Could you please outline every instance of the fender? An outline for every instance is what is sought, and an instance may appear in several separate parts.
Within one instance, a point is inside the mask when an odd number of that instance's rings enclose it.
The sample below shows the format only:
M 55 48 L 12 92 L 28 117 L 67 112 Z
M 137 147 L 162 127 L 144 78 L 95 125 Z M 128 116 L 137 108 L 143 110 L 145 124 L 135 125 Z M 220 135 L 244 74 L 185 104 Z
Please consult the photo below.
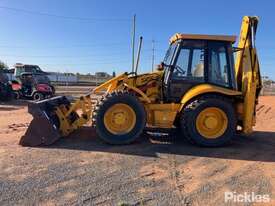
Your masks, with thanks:
M 181 106 L 180 110 L 185 106 L 187 102 L 191 100 L 193 98 L 202 94 L 212 93 L 223 94 L 221 95 L 232 96 L 241 96 L 242 94 L 242 92 L 235 90 L 225 88 L 218 86 L 207 84 L 201 84 L 192 88 L 182 97 L 181 102 Z

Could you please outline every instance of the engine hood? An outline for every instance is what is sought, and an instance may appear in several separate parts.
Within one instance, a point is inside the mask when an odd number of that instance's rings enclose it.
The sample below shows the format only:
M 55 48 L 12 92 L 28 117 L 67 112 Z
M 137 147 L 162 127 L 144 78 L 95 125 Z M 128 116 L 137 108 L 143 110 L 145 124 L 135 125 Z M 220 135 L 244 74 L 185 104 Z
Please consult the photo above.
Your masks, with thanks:
M 103 90 L 108 90 L 106 91 L 111 92 L 114 90 L 118 89 L 125 84 L 129 84 L 133 86 L 142 86 L 148 83 L 148 81 L 152 80 L 159 81 L 161 80 L 163 73 L 163 71 L 155 71 L 155 72 L 136 75 L 125 73 L 124 73 L 113 78 L 104 83 L 97 87 L 91 92 L 96 93 L 98 93 Z

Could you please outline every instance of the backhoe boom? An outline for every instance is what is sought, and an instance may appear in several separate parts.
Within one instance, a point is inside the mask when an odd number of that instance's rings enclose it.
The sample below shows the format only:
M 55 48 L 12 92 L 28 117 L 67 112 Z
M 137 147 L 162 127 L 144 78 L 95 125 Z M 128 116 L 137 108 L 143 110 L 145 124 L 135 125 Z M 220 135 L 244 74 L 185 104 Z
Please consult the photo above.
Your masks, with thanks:
M 244 99 L 242 116 L 243 128 L 243 133 L 247 134 L 252 132 L 252 128 L 255 123 L 255 109 L 259 94 L 262 86 L 261 82 L 261 78 L 259 64 L 255 42 L 257 28 L 258 22 L 258 17 L 253 17 L 245 16 L 243 19 L 239 38 L 238 51 L 236 58 L 235 69 L 235 75 L 237 82 L 238 88 L 243 94 L 243 101 Z

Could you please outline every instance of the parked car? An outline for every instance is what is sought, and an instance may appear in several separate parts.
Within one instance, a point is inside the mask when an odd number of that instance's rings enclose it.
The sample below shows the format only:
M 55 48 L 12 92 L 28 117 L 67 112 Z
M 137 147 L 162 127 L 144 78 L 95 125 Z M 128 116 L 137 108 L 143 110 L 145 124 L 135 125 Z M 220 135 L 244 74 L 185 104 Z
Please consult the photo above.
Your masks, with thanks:
M 18 98 L 24 98 L 31 99 L 37 101 L 39 101 L 43 99 L 52 97 L 54 95 L 55 91 L 54 87 L 50 84 L 49 78 L 46 75 L 42 74 L 37 74 L 26 72 L 21 74 L 18 82 L 14 81 L 13 80 L 12 86 L 15 93 Z
M 18 63 L 16 64 L 15 64 L 13 68 L 9 70 L 14 74 L 14 76 L 17 78 L 21 76 L 21 74 L 26 73 L 38 74 L 42 74 L 47 75 L 47 72 L 44 72 L 38 65 L 24 64 Z
M 3 101 L 8 101 L 12 99 L 13 95 L 11 84 L 10 85 L 9 79 L 6 73 L 2 71 L 0 71 L 0 100 Z

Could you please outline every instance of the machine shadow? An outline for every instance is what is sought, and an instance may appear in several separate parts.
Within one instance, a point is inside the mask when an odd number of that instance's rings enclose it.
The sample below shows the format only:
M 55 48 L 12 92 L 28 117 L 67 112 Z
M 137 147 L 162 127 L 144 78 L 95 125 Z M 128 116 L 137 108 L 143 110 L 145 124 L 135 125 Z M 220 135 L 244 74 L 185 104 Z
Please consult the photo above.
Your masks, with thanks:
M 254 161 L 271 162 L 275 162 L 275 132 L 255 131 L 252 135 L 248 137 L 237 135 L 233 140 L 231 144 L 223 147 L 215 148 L 204 148 L 189 144 L 183 137 L 174 135 L 163 137 L 157 137 L 145 134 L 137 141 L 134 144 L 117 146 L 118 145 L 110 145 L 103 142 L 97 137 L 94 129 L 89 127 L 84 127 L 67 137 L 62 139 L 47 148 L 54 148 L 76 150 L 91 151 L 115 153 L 152 157 L 156 157 L 160 154 L 166 154 L 183 155 L 199 157 L 220 158 L 225 159 Z
M 0 101 L 0 111 L 12 111 L 16 110 L 21 109 L 28 105 L 28 101 L 24 100 L 11 100 L 6 102 Z

